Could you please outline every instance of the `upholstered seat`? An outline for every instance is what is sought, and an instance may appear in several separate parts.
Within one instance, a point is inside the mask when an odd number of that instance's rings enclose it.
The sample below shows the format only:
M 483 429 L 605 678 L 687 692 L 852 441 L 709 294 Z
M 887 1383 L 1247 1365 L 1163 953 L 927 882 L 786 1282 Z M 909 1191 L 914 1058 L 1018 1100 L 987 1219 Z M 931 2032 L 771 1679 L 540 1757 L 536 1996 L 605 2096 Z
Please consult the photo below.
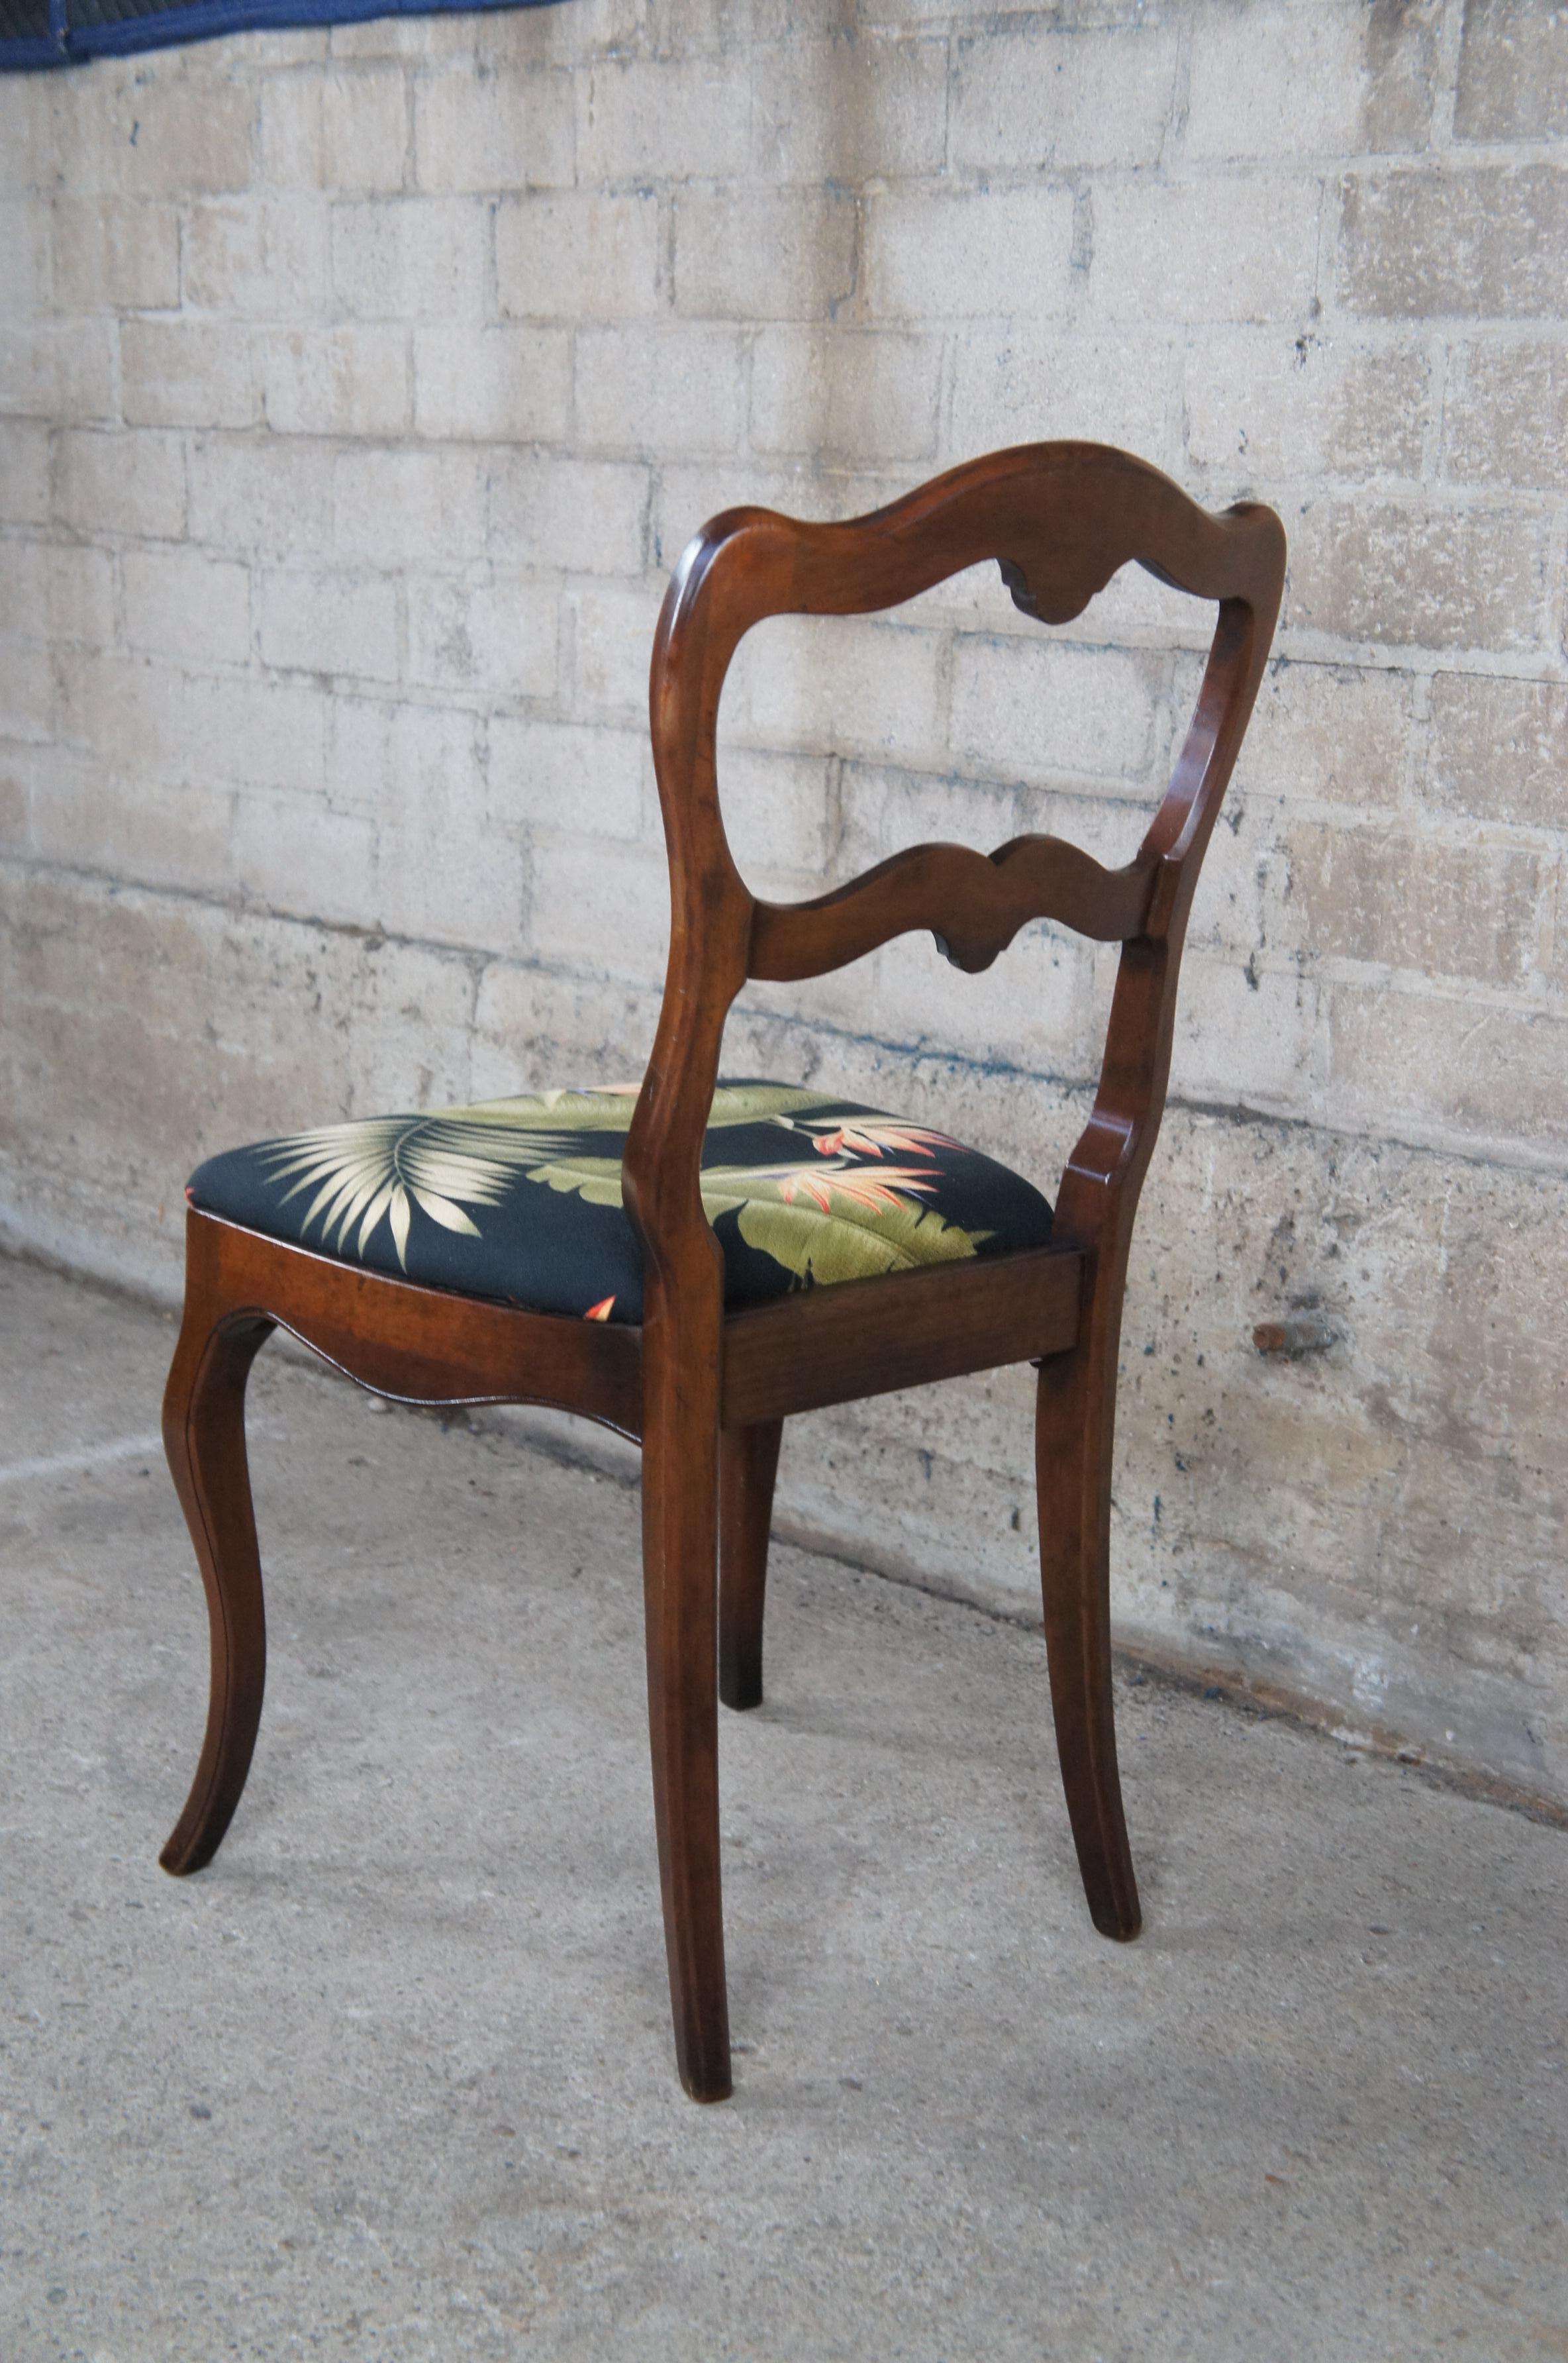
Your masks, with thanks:
M 556 1093 L 333 1125 L 225 1152 L 200 1166 L 187 1187 L 193 1206 L 271 1237 L 413 1281 L 545 1312 L 633 1324 L 642 1320 L 642 1259 L 622 1198 L 622 1159 L 637 1087 Z M 720 1082 L 712 1103 L 702 1158 L 702 1204 L 723 1248 L 728 1307 L 762 1304 L 799 1288 L 1045 1245 L 1052 1208 L 1035 1187 L 990 1158 L 943 1134 L 847 1100 L 767 1081 Z

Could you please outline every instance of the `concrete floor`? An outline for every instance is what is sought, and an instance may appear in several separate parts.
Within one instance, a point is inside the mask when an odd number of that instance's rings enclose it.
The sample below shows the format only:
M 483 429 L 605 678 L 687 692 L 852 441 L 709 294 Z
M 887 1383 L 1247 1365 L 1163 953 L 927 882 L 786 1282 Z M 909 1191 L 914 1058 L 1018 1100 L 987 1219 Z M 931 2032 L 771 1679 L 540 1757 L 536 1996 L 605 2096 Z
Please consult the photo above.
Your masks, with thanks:
M 723 1724 L 728 1926 L 738 2090 L 729 2106 L 700 2111 L 681 2097 L 671 2064 L 644 1732 L 635 1493 L 495 1435 L 393 1412 L 268 1351 L 252 1383 L 253 1453 L 273 1638 L 268 1709 L 250 1786 L 217 1862 L 182 1883 L 155 1864 L 193 1766 L 204 1705 L 204 1627 L 193 1565 L 153 1437 L 172 1326 L 160 1316 L 18 1264 L 0 1264 L 0 1538 L 6 1597 L 0 1749 L 5 2003 L 0 2006 L 0 2357 L 7 2363 L 232 2357 L 919 2359 L 1330 2358 L 1568 2357 L 1568 1838 L 1286 1726 L 1140 1684 L 1121 1695 L 1129 1807 L 1150 1925 L 1127 1949 L 1097 1938 L 1083 1910 L 1059 1796 L 1036 1636 L 790 1548 L 776 1554 L 766 1709 Z

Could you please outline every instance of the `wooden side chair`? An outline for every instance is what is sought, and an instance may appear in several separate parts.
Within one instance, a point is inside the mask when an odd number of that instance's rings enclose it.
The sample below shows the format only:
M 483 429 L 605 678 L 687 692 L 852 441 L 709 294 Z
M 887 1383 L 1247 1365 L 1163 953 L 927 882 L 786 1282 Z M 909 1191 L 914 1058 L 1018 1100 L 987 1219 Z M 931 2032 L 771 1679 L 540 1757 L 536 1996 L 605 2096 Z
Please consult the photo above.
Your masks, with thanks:
M 547 1403 L 642 1441 L 644 1574 L 654 1799 L 678 2067 L 690 2094 L 714 2102 L 732 2091 L 721 1905 L 716 1708 L 760 1700 L 765 1563 L 782 1421 L 792 1413 L 1025 1359 L 1038 1366 L 1038 1514 L 1051 1690 L 1066 1799 L 1092 1920 L 1109 1937 L 1132 1937 L 1141 1919 L 1119 1788 L 1110 1675 L 1108 1559 L 1112 1437 L 1123 1285 L 1135 1209 L 1164 1108 L 1181 947 L 1201 862 L 1260 682 L 1281 596 L 1286 541 L 1273 511 L 1247 504 L 1210 517 L 1152 467 L 1107 447 L 1057 442 L 1002 451 L 955 469 L 873 516 L 827 526 L 742 507 L 714 518 L 685 549 L 665 599 L 651 660 L 651 720 L 674 905 L 668 977 L 651 1060 L 636 1093 L 570 1092 L 326 1127 L 214 1158 L 190 1183 L 185 1314 L 164 1401 L 164 1440 L 207 1591 L 213 1669 L 206 1735 L 191 1796 L 160 1859 L 175 1874 L 209 1862 L 241 1796 L 259 1723 L 265 1671 L 262 1589 L 243 1436 L 247 1370 L 276 1324 L 371 1390 L 415 1403 Z M 744 633 L 767 616 L 881 611 L 992 558 L 1022 611 L 1048 625 L 1071 620 L 1128 560 L 1219 609 L 1206 674 L 1170 785 L 1135 858 L 1114 871 L 1055 838 L 1025 835 L 985 856 L 951 844 L 908 849 L 836 892 L 794 905 L 755 899 L 734 867 L 720 814 L 714 731 L 725 671 Z M 1050 1207 L 1030 1182 L 928 1127 L 785 1084 L 717 1081 L 725 1013 L 748 978 L 796 981 L 834 970 L 909 929 L 930 930 L 954 966 L 976 973 L 1039 917 L 1122 947 L 1097 1101 Z

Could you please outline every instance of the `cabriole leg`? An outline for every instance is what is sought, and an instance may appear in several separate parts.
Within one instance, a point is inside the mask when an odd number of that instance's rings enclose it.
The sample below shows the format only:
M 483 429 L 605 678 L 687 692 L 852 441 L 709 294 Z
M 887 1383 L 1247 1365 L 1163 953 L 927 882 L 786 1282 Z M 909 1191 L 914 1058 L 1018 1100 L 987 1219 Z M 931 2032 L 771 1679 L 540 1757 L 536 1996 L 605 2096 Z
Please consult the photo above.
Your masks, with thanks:
M 265 1633 L 261 1579 L 249 1484 L 244 1430 L 244 1396 L 249 1367 L 273 1324 L 257 1316 L 226 1325 L 193 1271 L 188 1279 L 185 1317 L 165 1392 L 162 1432 L 168 1460 L 194 1547 L 207 1599 L 211 1642 L 211 1688 L 205 1736 L 194 1781 L 182 1814 L 159 1859 L 174 1875 L 198 1870 L 211 1859 L 221 1842 L 246 1783 L 261 1709 L 265 1670 Z

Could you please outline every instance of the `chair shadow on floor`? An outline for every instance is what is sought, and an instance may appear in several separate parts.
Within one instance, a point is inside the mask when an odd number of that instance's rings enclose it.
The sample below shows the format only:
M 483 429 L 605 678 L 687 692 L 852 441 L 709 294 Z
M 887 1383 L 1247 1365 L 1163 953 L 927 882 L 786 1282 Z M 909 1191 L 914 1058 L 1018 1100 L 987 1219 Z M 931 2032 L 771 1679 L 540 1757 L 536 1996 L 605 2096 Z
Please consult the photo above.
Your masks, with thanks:
M 192 1182 L 184 1318 L 164 1402 L 164 1440 L 207 1591 L 213 1658 L 207 1730 L 191 1796 L 160 1858 L 178 1874 L 211 1860 L 243 1791 L 262 1705 L 265 1615 L 243 1432 L 247 1372 L 279 1324 L 371 1390 L 424 1403 L 546 1403 L 603 1423 L 642 1444 L 644 1590 L 655 1813 L 678 2067 L 687 2091 L 710 2102 L 732 2090 L 720 1884 L 717 1703 L 743 1711 L 761 1700 L 765 1571 L 782 1421 L 802 1411 L 1015 1362 L 1036 1363 L 1038 1514 L 1050 1688 L 1071 1825 L 1092 1920 L 1108 1937 L 1135 1936 L 1141 1917 L 1118 1781 L 1110 1655 L 1108 1523 L 1119 1341 L 1129 1241 L 1165 1104 L 1181 949 L 1200 867 L 1261 679 L 1281 597 L 1286 542 L 1273 511 L 1249 504 L 1211 517 L 1145 462 L 1098 445 L 1047 442 L 973 460 L 867 518 L 816 526 L 752 507 L 726 511 L 694 538 L 675 570 L 654 640 L 649 707 L 673 897 L 669 965 L 654 1048 L 634 1105 L 544 1099 L 330 1128 L 211 1161 Z M 1165 794 L 1133 860 L 1113 871 L 1056 838 L 1026 835 L 986 856 L 955 845 L 918 845 L 816 900 L 780 905 L 753 897 L 735 869 L 721 819 L 714 734 L 724 674 L 742 636 L 765 616 L 878 612 L 990 558 L 1029 616 L 1067 623 L 1130 561 L 1219 610 L 1195 712 Z M 908 929 L 931 931 L 954 967 L 977 973 L 1038 918 L 1121 947 L 1097 1099 L 1050 1207 L 1021 1177 L 899 1117 L 764 1084 L 742 1106 L 714 1101 L 725 1015 L 746 980 L 803 981 L 845 965 Z M 624 1135 L 619 1167 L 592 1145 Z

